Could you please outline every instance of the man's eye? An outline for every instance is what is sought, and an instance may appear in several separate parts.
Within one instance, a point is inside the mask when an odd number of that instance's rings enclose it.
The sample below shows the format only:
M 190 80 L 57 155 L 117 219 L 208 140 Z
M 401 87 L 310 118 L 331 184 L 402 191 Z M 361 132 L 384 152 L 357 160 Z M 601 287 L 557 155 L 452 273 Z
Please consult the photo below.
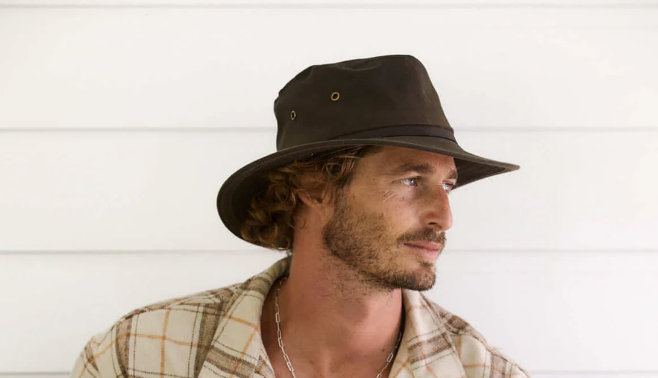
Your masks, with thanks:
M 416 186 L 417 184 L 417 178 L 407 178 L 406 179 L 402 179 L 399 181 L 405 185 L 410 186 Z
M 450 183 L 446 183 L 445 182 L 444 187 L 447 185 L 448 186 L 446 190 L 447 191 L 449 192 L 450 191 L 454 188 L 455 185 L 454 185 Z

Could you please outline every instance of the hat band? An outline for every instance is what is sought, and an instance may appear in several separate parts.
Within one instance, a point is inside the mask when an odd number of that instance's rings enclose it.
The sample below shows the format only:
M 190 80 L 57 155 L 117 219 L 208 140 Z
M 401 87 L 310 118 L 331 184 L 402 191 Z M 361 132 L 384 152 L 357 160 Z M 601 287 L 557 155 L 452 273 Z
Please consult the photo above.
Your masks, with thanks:
M 380 137 L 409 136 L 427 136 L 438 137 L 450 140 L 457 143 L 452 130 L 448 130 L 436 125 L 396 125 L 394 126 L 388 126 L 339 136 L 335 139 L 373 138 Z

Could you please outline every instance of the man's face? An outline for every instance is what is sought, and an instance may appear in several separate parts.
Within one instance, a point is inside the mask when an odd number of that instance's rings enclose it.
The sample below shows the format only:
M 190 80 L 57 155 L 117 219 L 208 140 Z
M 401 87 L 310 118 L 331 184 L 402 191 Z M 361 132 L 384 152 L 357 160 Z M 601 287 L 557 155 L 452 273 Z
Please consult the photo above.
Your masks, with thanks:
M 332 218 L 322 227 L 323 243 L 331 253 L 357 272 L 362 281 L 378 288 L 393 289 L 402 288 L 414 290 L 428 290 L 433 286 L 436 278 L 435 263 L 445 244 L 445 232 L 452 226 L 452 217 L 448 197 L 449 192 L 456 182 L 456 171 L 453 157 L 434 153 L 397 147 L 386 146 L 378 153 L 364 157 L 355 164 L 350 184 L 337 194 L 334 205 Z

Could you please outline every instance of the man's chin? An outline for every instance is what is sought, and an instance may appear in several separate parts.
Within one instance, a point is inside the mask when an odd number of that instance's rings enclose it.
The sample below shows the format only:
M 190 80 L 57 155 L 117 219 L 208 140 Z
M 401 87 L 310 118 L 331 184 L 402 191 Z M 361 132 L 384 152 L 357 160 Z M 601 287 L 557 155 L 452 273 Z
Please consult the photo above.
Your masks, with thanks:
M 408 288 L 409 290 L 423 291 L 430 290 L 435 285 L 436 279 L 436 275 L 433 271 L 431 274 L 427 274 L 417 278 L 415 281 L 413 286 Z
M 401 285 L 397 285 L 397 288 L 402 289 L 417 291 L 426 291 L 432 289 L 435 283 L 435 279 L 424 279 L 422 280 L 416 280 L 412 282 L 406 282 Z
M 414 277 L 413 281 L 414 283 L 412 290 L 423 291 L 431 289 L 434 285 L 436 281 L 436 270 L 435 261 L 428 261 L 424 260 L 417 263 L 419 265 L 413 275 Z
M 393 275 L 388 277 L 389 284 L 395 288 L 419 291 L 425 291 L 430 289 L 434 286 L 436 279 L 436 270 L 433 263 L 423 263 L 420 267 L 408 272 Z

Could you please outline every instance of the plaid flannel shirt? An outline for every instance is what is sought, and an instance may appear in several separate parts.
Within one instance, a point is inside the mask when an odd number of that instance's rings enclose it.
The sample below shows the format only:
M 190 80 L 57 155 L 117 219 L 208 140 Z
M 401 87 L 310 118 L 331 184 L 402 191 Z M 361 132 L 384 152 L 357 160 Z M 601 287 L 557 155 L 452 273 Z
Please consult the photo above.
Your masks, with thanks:
M 243 283 L 163 301 L 134 310 L 119 319 L 107 330 L 91 337 L 78 357 L 71 373 L 70 378 L 157 378 L 218 378 L 276 378 L 261 338 L 260 319 L 265 298 L 276 279 L 289 271 L 290 258 L 285 257 L 258 275 L 252 277 Z M 503 353 L 489 345 L 482 335 L 461 318 L 448 312 L 416 291 L 402 290 L 406 319 L 403 338 L 392 367 L 390 378 L 522 378 L 529 377 L 528 373 Z

